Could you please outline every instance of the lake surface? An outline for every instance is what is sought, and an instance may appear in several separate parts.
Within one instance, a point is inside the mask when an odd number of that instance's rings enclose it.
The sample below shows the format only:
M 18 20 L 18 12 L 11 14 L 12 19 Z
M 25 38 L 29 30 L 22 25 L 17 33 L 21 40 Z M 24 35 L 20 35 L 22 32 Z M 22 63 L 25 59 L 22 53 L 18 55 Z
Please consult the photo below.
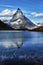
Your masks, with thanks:
M 43 44 L 43 32 L 36 32 L 24 31 L 0 31 L 0 45 L 3 45 L 7 47 L 12 45 L 12 46 L 16 47 L 18 43 L 19 46 L 22 45 L 22 47 L 26 47 L 33 44 Z
M 10 65 L 16 65 L 17 64 L 17 65 L 24 65 L 25 63 L 26 65 L 43 65 L 43 32 L 32 32 L 32 31 L 0 31 L 0 65 L 9 65 L 10 64 Z M 18 46 L 20 46 L 18 47 Z M 19 47 L 20 47 L 20 48 Z

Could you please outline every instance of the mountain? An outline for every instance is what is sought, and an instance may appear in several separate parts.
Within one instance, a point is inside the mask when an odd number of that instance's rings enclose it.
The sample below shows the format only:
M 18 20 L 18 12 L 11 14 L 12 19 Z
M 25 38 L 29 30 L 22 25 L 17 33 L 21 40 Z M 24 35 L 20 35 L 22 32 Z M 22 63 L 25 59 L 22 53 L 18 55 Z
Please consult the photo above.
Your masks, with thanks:
M 28 18 L 23 15 L 22 11 L 18 8 L 16 12 L 13 16 L 11 20 L 10 21 L 10 26 L 15 29 L 27 29 L 27 27 L 31 27 L 35 26 L 35 24 L 31 22 Z
M 8 20 L 2 21 L 0 19 L 0 30 L 24 30 L 37 31 L 43 31 L 43 24 L 39 24 L 38 22 L 38 25 L 36 25 L 32 22 L 31 22 L 30 18 L 29 20 L 26 16 L 25 17 L 22 11 L 18 8 L 14 15 L 13 14 L 12 19 L 7 21 Z
M 36 26 L 36 28 L 32 29 L 32 31 L 36 31 L 43 32 L 43 26 Z
M 7 24 L 6 24 L 2 21 L 0 19 L 0 30 L 15 30 Z

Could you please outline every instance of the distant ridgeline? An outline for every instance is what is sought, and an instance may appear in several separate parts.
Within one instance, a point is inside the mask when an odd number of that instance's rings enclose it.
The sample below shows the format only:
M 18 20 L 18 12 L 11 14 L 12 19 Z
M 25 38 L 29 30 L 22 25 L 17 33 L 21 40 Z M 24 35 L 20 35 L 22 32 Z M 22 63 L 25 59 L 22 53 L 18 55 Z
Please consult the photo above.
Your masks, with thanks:
M 32 22 L 26 17 L 24 15 L 20 9 L 18 8 L 14 15 L 13 15 L 11 20 L 8 21 L 10 22 L 6 21 L 5 22 L 0 20 L 0 30 L 24 30 L 37 31 L 43 31 L 43 26 L 42 25 L 38 26 L 36 25 Z

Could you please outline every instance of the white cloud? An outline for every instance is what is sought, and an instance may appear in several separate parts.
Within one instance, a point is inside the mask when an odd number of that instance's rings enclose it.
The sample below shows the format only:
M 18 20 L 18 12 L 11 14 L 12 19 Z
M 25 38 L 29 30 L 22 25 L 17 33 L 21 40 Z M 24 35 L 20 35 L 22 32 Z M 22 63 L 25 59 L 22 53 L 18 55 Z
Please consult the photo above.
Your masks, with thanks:
M 0 18 L 2 21 L 5 20 L 9 20 L 13 17 L 0 17 Z
M 9 5 L 0 5 L 0 7 L 6 7 L 11 8 L 15 8 L 15 6 Z
M 11 15 L 13 15 L 16 11 L 17 10 L 12 10 L 7 9 L 3 10 L 1 13 L 0 11 L 0 16 Z
M 11 13 L 12 12 L 8 9 L 6 9 L 4 10 L 0 13 L 2 15 L 10 15 Z
M 38 17 L 43 16 L 43 13 L 33 12 L 30 14 L 35 17 Z
M 7 19 L 8 20 L 12 18 L 11 16 L 16 12 L 16 10 L 12 10 L 6 9 L 0 12 L 0 19 L 2 20 L 6 20 Z

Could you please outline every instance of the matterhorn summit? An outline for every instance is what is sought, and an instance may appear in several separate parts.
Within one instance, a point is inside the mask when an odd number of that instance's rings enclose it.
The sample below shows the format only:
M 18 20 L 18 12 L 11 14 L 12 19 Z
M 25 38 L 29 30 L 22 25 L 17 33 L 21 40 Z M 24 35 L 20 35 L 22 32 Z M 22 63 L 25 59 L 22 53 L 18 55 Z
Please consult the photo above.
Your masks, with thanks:
M 10 21 L 10 26 L 11 24 L 12 28 L 17 29 L 26 29 L 27 26 L 34 26 L 35 24 L 30 21 L 27 17 L 25 17 L 21 10 L 18 8 L 17 10 Z

